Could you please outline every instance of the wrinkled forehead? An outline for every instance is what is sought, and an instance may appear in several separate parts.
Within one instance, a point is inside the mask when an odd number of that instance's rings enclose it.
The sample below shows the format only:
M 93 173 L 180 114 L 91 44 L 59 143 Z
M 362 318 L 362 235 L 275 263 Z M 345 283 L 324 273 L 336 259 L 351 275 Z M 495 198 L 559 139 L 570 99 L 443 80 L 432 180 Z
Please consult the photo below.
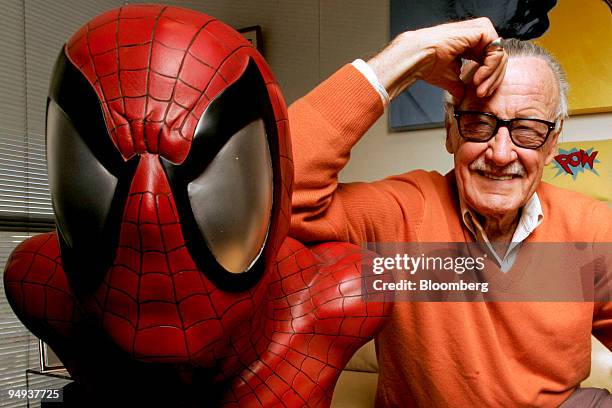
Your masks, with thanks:
M 459 106 L 464 110 L 474 110 L 490 112 L 494 113 L 501 117 L 509 118 L 518 116 L 554 120 L 556 117 L 560 99 L 558 83 L 551 69 L 543 59 L 535 57 L 510 57 L 504 77 L 498 89 L 489 97 L 479 98 L 476 94 L 476 88 L 469 80 L 466 86 L 466 94 Z M 466 66 L 463 75 L 465 81 L 471 77 L 469 72 L 472 66 Z

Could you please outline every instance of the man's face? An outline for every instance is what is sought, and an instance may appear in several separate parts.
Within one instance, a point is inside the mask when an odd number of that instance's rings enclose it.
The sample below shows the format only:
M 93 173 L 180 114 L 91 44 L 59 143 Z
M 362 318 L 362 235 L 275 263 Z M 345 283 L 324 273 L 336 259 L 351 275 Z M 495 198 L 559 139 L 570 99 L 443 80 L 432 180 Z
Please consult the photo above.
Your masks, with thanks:
M 507 128 L 502 127 L 492 139 L 485 143 L 469 142 L 460 137 L 456 120 L 446 126 L 448 133 L 447 148 L 454 156 L 455 171 L 459 193 L 465 202 L 473 209 L 483 216 L 501 216 L 515 212 L 525 204 L 535 191 L 541 179 L 544 165 L 549 163 L 554 155 L 558 131 L 552 131 L 544 145 L 536 150 L 527 149 L 516 146 L 512 141 Z M 458 109 L 492 113 L 503 120 L 518 117 L 540 119 L 555 122 L 559 98 L 556 82 L 552 72 L 546 63 L 541 59 L 532 57 L 518 57 L 509 59 L 505 76 L 502 83 L 492 96 L 485 98 L 477 98 L 473 87 L 468 87 L 466 95 Z

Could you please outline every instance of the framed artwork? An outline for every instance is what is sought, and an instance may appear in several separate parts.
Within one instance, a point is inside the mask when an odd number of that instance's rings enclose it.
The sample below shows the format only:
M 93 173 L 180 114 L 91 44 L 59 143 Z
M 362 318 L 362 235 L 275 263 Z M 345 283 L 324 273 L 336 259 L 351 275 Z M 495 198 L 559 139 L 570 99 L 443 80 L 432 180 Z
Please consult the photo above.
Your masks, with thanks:
M 549 13 L 550 27 L 542 37 L 538 38 L 535 42 L 549 51 L 558 59 L 566 72 L 569 84 L 569 91 L 568 98 L 570 114 L 582 114 L 612 111 L 612 25 L 612 2 L 602 0 L 563 0 Z
M 47 344 L 41 340 L 39 340 L 39 344 L 40 364 L 41 372 L 45 372 L 57 370 L 66 368 L 63 365 L 63 364 L 59 358 Z
M 237 31 L 241 33 L 263 56 L 262 28 L 258 25 L 254 26 L 243 28 L 237 29 Z
M 413 30 L 447 22 L 485 16 L 490 18 L 501 37 L 508 38 L 533 39 L 542 35 L 549 27 L 548 12 L 557 4 L 556 0 L 539 1 L 529 0 L 517 0 L 513 1 L 497 0 L 390 0 L 390 31 L 391 38 L 407 30 Z M 443 92 L 438 88 L 419 81 L 398 97 L 390 104 L 390 129 L 395 130 L 405 130 L 438 127 L 442 126 L 444 121 L 443 104 Z M 600 1 L 603 5 L 603 0 L 582 0 L 582 4 L 589 1 Z

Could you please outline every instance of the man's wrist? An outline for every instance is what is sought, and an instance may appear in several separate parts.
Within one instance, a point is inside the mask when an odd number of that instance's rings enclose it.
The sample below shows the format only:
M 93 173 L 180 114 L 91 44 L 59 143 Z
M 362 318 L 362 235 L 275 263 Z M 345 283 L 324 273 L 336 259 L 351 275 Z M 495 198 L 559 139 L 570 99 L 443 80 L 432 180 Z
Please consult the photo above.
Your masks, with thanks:
M 418 31 L 408 31 L 398 35 L 387 47 L 366 62 L 372 69 L 381 83 L 392 100 L 418 79 L 422 79 L 423 73 L 429 70 L 434 62 L 435 50 L 430 44 L 424 43 L 422 38 L 423 34 Z
M 352 62 L 353 67 L 357 69 L 370 83 L 380 96 L 382 102 L 384 107 L 388 105 L 390 100 L 387 92 L 385 88 L 382 84 L 374 71 L 370 65 L 361 59 L 357 59 Z

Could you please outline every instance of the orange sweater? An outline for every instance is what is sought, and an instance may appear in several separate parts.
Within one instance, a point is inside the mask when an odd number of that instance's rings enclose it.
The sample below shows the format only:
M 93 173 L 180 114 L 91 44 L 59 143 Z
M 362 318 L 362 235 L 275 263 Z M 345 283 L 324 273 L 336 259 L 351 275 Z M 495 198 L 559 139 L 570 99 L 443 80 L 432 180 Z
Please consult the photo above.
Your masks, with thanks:
M 378 337 L 380 373 L 377 406 L 460 407 L 557 407 L 590 373 L 590 333 L 594 334 L 612 350 L 612 304 L 535 302 L 527 303 L 404 303 L 396 303 L 390 322 Z M 379 96 L 362 75 L 349 64 L 289 108 L 295 170 L 291 235 L 305 242 L 336 240 L 354 242 L 462 242 L 473 240 L 460 219 L 453 173 L 445 177 L 435 172 L 414 171 L 371 183 L 338 184 L 337 174 L 347 162 L 352 147 L 383 111 Z M 612 212 L 604 205 L 588 198 L 542 183 L 537 190 L 544 214 L 543 223 L 528 237 L 527 242 L 612 242 Z

